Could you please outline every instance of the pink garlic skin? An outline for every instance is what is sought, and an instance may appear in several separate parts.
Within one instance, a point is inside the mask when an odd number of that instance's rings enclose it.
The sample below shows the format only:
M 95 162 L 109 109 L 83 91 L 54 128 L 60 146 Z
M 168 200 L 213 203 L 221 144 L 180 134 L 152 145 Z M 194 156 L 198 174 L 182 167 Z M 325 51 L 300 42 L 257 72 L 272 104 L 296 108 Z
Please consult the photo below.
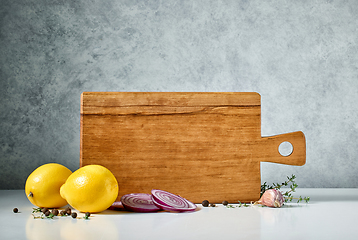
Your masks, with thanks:
M 266 206 L 278 208 L 282 206 L 284 202 L 284 198 L 282 194 L 279 190 L 274 189 L 270 189 L 265 191 L 261 198 L 258 202 L 259 203 Z

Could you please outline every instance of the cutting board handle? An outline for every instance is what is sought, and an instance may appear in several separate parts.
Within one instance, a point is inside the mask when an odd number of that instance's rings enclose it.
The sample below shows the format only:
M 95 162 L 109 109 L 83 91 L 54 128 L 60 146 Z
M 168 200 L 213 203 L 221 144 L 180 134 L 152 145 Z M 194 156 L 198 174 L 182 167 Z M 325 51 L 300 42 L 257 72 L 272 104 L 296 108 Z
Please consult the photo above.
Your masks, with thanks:
M 270 162 L 282 164 L 291 165 L 301 166 L 305 164 L 306 160 L 306 144 L 304 132 L 298 131 L 296 132 L 261 138 L 262 142 L 262 148 L 257 150 L 260 152 L 260 162 Z M 293 150 L 291 154 L 287 156 L 283 156 L 279 151 L 279 145 L 284 142 L 288 142 L 292 144 Z

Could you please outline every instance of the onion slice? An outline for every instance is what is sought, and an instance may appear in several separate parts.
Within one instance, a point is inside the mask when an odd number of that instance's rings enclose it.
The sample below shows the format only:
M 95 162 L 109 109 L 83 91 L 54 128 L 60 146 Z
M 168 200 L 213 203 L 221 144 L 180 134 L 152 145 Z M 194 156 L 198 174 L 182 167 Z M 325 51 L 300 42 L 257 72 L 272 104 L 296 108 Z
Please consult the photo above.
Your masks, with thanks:
M 128 210 L 136 212 L 153 212 L 161 210 L 153 203 L 152 198 L 150 194 L 140 193 L 133 193 L 131 194 L 123 195 L 121 198 L 121 202 L 124 207 Z
M 122 203 L 120 201 L 116 201 L 107 209 L 112 210 L 120 210 L 124 208 Z
M 194 211 L 197 207 L 195 204 L 177 195 L 161 190 L 154 189 L 151 191 L 152 195 L 152 200 L 155 205 L 160 208 L 164 210 L 173 211 L 181 211 L 179 212 L 186 211 Z

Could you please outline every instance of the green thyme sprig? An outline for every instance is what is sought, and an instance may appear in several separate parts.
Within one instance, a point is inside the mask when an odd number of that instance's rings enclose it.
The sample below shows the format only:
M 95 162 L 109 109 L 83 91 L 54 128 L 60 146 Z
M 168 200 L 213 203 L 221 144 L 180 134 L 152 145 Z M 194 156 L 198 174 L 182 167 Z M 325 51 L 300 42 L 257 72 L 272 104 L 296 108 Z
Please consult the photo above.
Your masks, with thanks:
M 86 212 L 84 217 L 83 218 L 87 220 L 89 219 L 90 215 L 90 213 L 88 212 Z
M 40 208 L 33 208 L 32 214 L 33 213 L 35 213 L 42 212 L 42 209 Z
M 50 213 L 47 217 L 45 214 L 45 217 L 49 219 L 53 219 L 54 216 L 56 216 L 52 213 Z
M 293 175 L 290 177 L 287 176 L 287 178 L 288 180 L 280 184 L 278 183 L 274 183 L 271 185 L 267 185 L 267 182 L 265 182 L 261 185 L 261 189 L 260 196 L 262 196 L 262 195 L 266 190 L 271 189 L 275 189 L 279 190 L 284 186 L 288 186 L 291 182 L 290 189 L 290 190 L 285 192 L 284 196 L 285 196 L 289 197 L 291 192 L 295 192 L 295 188 L 296 189 L 298 185 L 295 182 L 296 177 L 297 176 Z
M 269 189 L 274 189 L 279 190 L 283 187 L 285 187 L 289 186 L 289 190 L 286 190 L 288 191 L 282 193 L 285 199 L 285 202 L 292 202 L 293 199 L 297 200 L 297 203 L 304 201 L 307 203 L 309 202 L 310 198 L 310 197 L 303 197 L 296 198 L 292 196 L 292 193 L 296 191 L 296 189 L 298 186 L 296 182 L 295 183 L 296 176 L 294 175 L 290 176 L 292 177 L 287 176 L 287 180 L 284 182 L 280 184 L 278 183 L 274 183 L 271 185 L 267 185 L 267 183 L 265 182 L 261 185 L 261 189 L 260 196 L 261 197 L 264 192 Z
M 33 214 L 32 214 L 35 220 L 36 219 L 45 219 L 45 218 L 49 219 L 53 219 L 55 215 L 51 213 L 50 214 L 46 216 L 45 214 L 41 213 L 42 214 L 38 216 L 37 214 L 37 216 Z
M 46 208 L 42 208 L 38 207 L 40 208 L 33 208 L 32 214 L 35 220 L 36 219 L 40 218 L 42 219 L 46 218 L 50 219 L 54 219 L 53 218 L 55 215 Z M 40 216 L 36 215 L 33 214 L 35 213 L 41 213 L 41 215 Z
M 238 201 L 239 205 L 233 205 L 229 204 L 231 205 L 226 205 L 227 208 L 235 208 L 248 207 L 252 205 L 253 204 L 248 205 L 247 203 L 241 203 L 241 201 Z
M 32 215 L 34 218 L 35 219 L 54 219 L 55 216 L 58 216 L 58 211 L 56 210 L 55 214 L 54 215 L 54 210 L 53 208 L 52 212 L 46 208 L 33 208 Z M 63 217 L 72 216 L 72 218 L 76 218 L 77 216 L 77 212 L 75 217 L 71 215 L 71 211 L 67 210 L 70 208 L 67 208 L 59 213 L 60 217 Z M 89 220 L 90 214 L 89 212 L 86 212 L 84 217 L 82 218 L 88 220 Z M 73 211 L 72 215 L 74 213 Z M 40 212 L 40 216 L 39 214 Z M 57 215 L 55 215 L 56 213 Z

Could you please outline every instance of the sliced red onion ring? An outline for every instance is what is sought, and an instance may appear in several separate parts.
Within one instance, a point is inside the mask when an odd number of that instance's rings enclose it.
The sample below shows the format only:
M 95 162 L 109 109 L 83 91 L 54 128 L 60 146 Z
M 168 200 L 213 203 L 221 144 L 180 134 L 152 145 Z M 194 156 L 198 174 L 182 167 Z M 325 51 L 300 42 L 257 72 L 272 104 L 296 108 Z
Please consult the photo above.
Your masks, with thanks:
M 194 211 L 197 207 L 195 204 L 177 195 L 161 190 L 154 189 L 151 191 L 152 195 L 152 199 L 154 204 L 160 208 L 164 210 L 175 211 Z
M 108 208 L 111 210 L 116 210 L 123 209 L 124 208 L 122 203 L 120 202 L 122 201 L 116 201 Z
M 150 194 L 140 193 L 133 193 L 131 194 L 124 195 L 121 197 L 121 201 L 124 207 L 128 210 L 138 212 L 153 212 L 161 210 L 153 203 L 152 198 Z

